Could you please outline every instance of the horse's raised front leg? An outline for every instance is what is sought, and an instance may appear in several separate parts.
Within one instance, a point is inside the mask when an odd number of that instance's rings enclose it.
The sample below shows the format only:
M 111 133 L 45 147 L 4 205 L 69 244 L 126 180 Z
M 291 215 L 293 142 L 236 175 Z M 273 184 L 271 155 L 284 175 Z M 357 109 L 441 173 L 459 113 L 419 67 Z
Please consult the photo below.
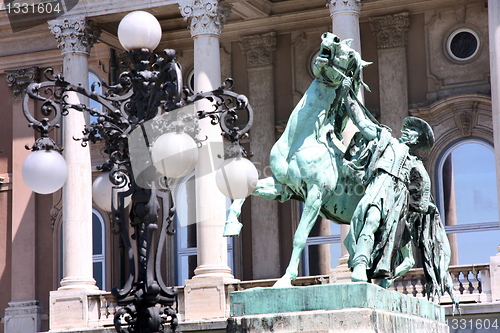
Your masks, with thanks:
M 321 207 L 322 203 L 323 194 L 320 190 L 317 185 L 313 185 L 308 191 L 300 221 L 294 236 L 293 249 L 289 265 L 286 270 L 286 274 L 276 282 L 273 287 L 291 287 L 291 281 L 295 280 L 298 274 L 298 268 L 302 252 L 305 247 L 308 237 L 315 223 Z
M 241 231 L 242 225 L 238 220 L 239 216 L 241 213 L 241 208 L 246 198 L 241 199 L 235 199 L 232 203 L 229 209 L 226 224 L 225 222 L 224 234 L 222 234 L 226 237 L 239 235 L 240 231 Z
M 252 194 L 269 200 L 274 200 L 278 199 L 282 202 L 290 199 L 291 193 L 287 186 L 280 183 L 279 183 L 274 176 L 258 180 L 256 188 Z M 241 213 L 241 208 L 246 199 L 235 199 L 229 209 L 224 231 L 224 237 L 240 235 L 239 234 L 243 225 L 238 220 Z

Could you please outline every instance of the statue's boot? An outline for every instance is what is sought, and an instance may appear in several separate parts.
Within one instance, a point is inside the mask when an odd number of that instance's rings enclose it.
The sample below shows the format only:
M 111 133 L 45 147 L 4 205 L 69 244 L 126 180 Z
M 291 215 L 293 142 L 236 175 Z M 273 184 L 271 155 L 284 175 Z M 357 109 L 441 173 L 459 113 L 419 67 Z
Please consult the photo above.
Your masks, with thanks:
M 351 276 L 351 280 L 354 282 L 367 282 L 368 280 L 366 271 L 368 267 L 368 258 L 371 258 L 371 253 L 373 249 L 374 244 L 374 240 L 372 236 L 361 234 L 358 239 L 355 254 L 353 260 L 355 264 Z
M 239 235 L 243 225 L 240 222 L 236 221 L 227 221 L 225 224 L 224 232 L 223 236 L 227 237 L 232 236 L 237 236 Z

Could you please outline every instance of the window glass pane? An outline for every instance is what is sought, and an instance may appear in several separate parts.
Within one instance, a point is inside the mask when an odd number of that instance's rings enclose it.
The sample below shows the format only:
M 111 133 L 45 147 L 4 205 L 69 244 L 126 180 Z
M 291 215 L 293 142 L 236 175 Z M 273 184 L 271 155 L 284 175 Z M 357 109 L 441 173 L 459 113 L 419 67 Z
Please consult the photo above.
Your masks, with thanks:
M 178 197 L 176 219 L 177 217 L 180 237 L 180 244 L 181 248 L 192 248 L 196 247 L 196 225 L 195 186 L 194 177 L 191 177 L 180 190 Z
M 480 232 L 458 233 L 456 235 L 458 251 L 459 265 L 467 265 L 489 263 L 490 261 L 490 257 L 495 255 L 498 251 L 497 248 L 499 243 L 500 235 L 500 231 L 490 231 L 486 232 Z
M 338 243 L 334 243 L 330 245 L 330 252 L 331 256 L 330 261 L 331 268 L 336 268 L 339 264 L 338 260 L 340 259 L 341 255 L 341 244 L 340 242 Z M 330 222 L 330 234 L 334 236 L 339 236 L 340 239 L 340 225 L 331 221 Z
M 96 213 L 93 213 L 92 218 L 92 224 L 93 246 L 93 255 L 103 254 L 103 239 L 102 224 L 101 220 L 97 215 Z
M 99 83 L 94 86 L 94 91 L 99 94 L 102 94 L 102 84 L 100 79 L 98 75 L 92 72 L 89 72 L 89 89 L 92 89 L 92 85 L 95 83 Z M 95 108 L 99 110 L 102 110 L 102 105 L 99 103 L 91 99 L 89 99 L 89 107 L 91 108 Z M 93 116 L 90 117 L 90 122 L 97 122 L 97 117 Z
M 477 143 L 470 143 L 459 146 L 452 151 L 453 171 L 453 179 L 455 190 L 455 194 L 457 217 L 457 224 L 462 224 L 498 221 L 498 210 L 494 153 L 489 148 Z
M 104 290 L 103 279 L 103 262 L 93 262 L 93 278 L 95 279 L 97 287 L 101 290 Z
M 330 267 L 333 268 L 337 267 L 339 264 L 339 260 L 341 256 L 341 242 L 337 243 L 330 244 L 330 252 L 331 256 L 330 261 Z
M 197 255 L 183 255 L 180 259 L 181 264 L 180 273 L 181 271 L 180 277 L 180 281 L 178 281 L 179 286 L 180 285 L 184 285 L 184 281 L 193 277 L 194 275 L 194 271 L 197 265 Z

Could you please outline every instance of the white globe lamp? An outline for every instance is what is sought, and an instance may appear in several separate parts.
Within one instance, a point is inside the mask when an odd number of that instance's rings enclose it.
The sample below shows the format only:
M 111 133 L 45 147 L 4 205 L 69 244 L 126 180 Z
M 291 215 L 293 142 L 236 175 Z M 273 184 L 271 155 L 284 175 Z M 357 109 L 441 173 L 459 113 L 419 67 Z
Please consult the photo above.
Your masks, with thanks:
M 93 199 L 96 205 L 101 209 L 108 212 L 112 212 L 112 189 L 114 185 L 109 178 L 109 172 L 103 172 L 94 180 L 92 188 L 92 193 Z M 125 208 L 129 205 L 131 201 L 131 196 L 127 196 L 129 197 L 125 197 L 124 206 Z M 126 188 L 118 188 L 118 192 L 126 191 Z
M 152 51 L 157 47 L 161 39 L 162 33 L 162 29 L 157 19 L 150 13 L 142 11 L 135 11 L 126 15 L 120 22 L 118 29 L 118 37 L 121 44 L 127 51 L 138 49 L 146 48 Z
M 22 166 L 22 177 L 27 186 L 33 191 L 40 194 L 45 194 L 54 193 L 62 187 L 67 179 L 68 171 L 67 163 L 60 153 L 54 150 L 48 150 L 43 149 L 34 151 L 27 156 Z
M 192 137 L 185 133 L 176 131 L 177 132 L 171 132 L 161 135 L 155 142 L 152 147 L 151 152 L 152 161 L 157 170 L 163 175 L 170 178 L 178 178 L 188 175 L 195 167 L 198 160 L 198 148 Z
M 247 159 L 238 156 L 238 157 L 229 159 L 223 162 L 216 173 L 216 183 L 219 190 L 227 197 L 234 199 L 243 199 L 250 195 L 256 189 L 258 178 L 258 173 L 256 167 Z

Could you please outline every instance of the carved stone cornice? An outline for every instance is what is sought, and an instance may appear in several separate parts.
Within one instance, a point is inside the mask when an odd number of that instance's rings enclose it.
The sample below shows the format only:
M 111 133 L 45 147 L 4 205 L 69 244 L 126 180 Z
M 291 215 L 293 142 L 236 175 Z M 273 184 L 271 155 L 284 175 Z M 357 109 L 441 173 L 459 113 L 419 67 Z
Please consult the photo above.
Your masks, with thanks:
M 8 83 L 8 86 L 13 88 L 13 100 L 21 100 L 24 96 L 27 86 L 31 83 L 39 81 L 39 67 L 34 66 L 32 67 L 19 69 L 9 70 L 5 71 L 6 75 L 6 79 Z
M 100 29 L 94 26 L 93 21 L 88 21 L 85 17 L 80 16 L 78 17 L 73 17 L 49 21 L 49 29 L 59 43 L 58 46 L 61 50 L 61 54 L 64 55 L 70 53 L 82 53 L 89 56 L 91 48 L 100 36 Z
M 403 46 L 405 46 L 407 42 L 407 34 L 410 22 L 408 12 L 397 14 L 374 18 L 370 18 L 370 25 L 373 35 L 377 36 L 377 48 L 382 49 Z
M 277 43 L 276 34 L 275 32 L 271 32 L 265 34 L 246 37 L 241 38 L 240 46 L 242 50 L 247 56 L 247 68 L 264 66 L 274 64 L 274 56 L 276 48 Z
M 192 38 L 199 35 L 213 35 L 220 36 L 222 28 L 229 18 L 232 5 L 223 1 L 205 0 L 194 0 L 194 3 L 181 3 L 179 8 L 184 20 L 188 21 L 190 28 Z
M 332 0 L 328 2 L 327 6 L 328 6 L 330 11 L 330 15 L 332 18 L 337 15 L 342 14 L 354 14 L 359 16 L 362 4 L 362 0 Z

